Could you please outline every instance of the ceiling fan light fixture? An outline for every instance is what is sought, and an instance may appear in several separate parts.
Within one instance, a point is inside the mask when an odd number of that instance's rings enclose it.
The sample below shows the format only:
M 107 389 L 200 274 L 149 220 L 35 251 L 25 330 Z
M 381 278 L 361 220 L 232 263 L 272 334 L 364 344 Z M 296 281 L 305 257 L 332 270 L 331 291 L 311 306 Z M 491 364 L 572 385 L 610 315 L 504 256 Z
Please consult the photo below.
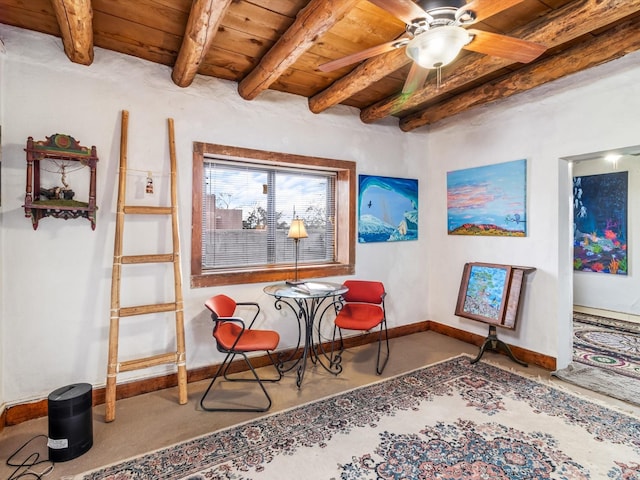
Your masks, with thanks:
M 464 28 L 457 26 L 440 26 L 422 33 L 411 40 L 406 47 L 406 55 L 423 68 L 432 69 L 440 68 L 450 63 L 456 58 L 460 51 L 469 41 L 469 34 Z

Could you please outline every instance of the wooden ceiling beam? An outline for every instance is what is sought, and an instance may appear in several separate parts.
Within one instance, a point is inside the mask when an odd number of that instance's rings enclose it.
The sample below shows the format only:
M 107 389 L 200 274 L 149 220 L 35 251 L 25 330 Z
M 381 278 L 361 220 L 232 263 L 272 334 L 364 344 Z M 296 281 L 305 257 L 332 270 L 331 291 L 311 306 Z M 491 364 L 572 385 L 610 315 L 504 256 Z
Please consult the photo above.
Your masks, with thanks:
M 497 80 L 458 95 L 437 105 L 402 118 L 400 122 L 400 129 L 407 132 L 422 126 L 434 123 L 476 106 L 485 104 L 517 94 L 571 74 L 614 60 L 634 51 L 640 50 L 640 17 L 637 17 L 588 41 L 540 62 L 524 68 Z
M 172 78 L 175 84 L 181 87 L 186 87 L 191 85 L 206 54 L 218 30 L 219 25 L 226 12 L 231 0 L 193 0 L 184 36 L 172 73 Z
M 93 61 L 94 56 L 93 41 L 93 13 L 91 0 L 51 0 L 51 4 L 54 10 L 61 35 L 65 53 L 72 62 L 85 65 L 90 65 Z
M 640 11 L 640 0 L 611 0 L 604 2 L 597 0 L 577 0 L 551 13 L 545 18 L 510 32 L 511 36 L 543 44 L 550 48 L 560 45 L 599 29 Z M 396 115 L 404 110 L 413 109 L 445 93 L 462 87 L 478 78 L 492 73 L 513 63 L 511 61 L 491 56 L 473 57 L 469 60 L 463 60 L 455 65 L 455 69 L 447 72 L 439 89 L 435 89 L 431 84 L 416 91 L 408 98 L 400 94 L 395 95 L 374 104 L 362 110 L 360 115 L 362 122 L 371 123 L 390 115 Z
M 267 89 L 303 54 L 312 46 L 317 39 L 327 31 L 355 6 L 361 0 L 312 0 L 304 9 L 300 11 L 294 22 L 267 53 L 262 58 L 256 67 L 239 83 L 238 90 L 241 97 L 247 100 L 251 100 L 255 98 L 263 91 Z
M 411 61 L 407 56 L 404 48 L 400 48 L 387 53 L 376 56 L 365 61 L 348 74 L 340 78 L 324 90 L 309 98 L 309 108 L 314 113 L 319 113 L 333 106 L 350 97 L 386 76 L 390 73 L 403 67 Z

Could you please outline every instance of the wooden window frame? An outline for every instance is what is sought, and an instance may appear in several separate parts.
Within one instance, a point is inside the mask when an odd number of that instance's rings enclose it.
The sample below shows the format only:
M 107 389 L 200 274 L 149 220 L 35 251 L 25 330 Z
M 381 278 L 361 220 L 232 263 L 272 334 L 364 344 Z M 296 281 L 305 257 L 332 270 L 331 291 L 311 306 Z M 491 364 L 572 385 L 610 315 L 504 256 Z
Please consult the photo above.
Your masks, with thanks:
M 257 268 L 233 268 L 211 271 L 202 269 L 202 218 L 204 162 L 209 158 L 244 160 L 269 166 L 301 167 L 311 169 L 336 171 L 335 201 L 337 206 L 336 217 L 336 262 L 325 264 L 298 264 L 298 275 L 299 279 L 349 275 L 355 274 L 356 216 L 356 163 L 352 161 L 340 160 L 250 149 L 246 148 L 199 142 L 194 142 L 193 149 L 191 260 L 191 288 L 197 288 L 227 285 L 282 281 L 293 278 L 295 271 L 294 266 L 286 265 L 276 265 Z

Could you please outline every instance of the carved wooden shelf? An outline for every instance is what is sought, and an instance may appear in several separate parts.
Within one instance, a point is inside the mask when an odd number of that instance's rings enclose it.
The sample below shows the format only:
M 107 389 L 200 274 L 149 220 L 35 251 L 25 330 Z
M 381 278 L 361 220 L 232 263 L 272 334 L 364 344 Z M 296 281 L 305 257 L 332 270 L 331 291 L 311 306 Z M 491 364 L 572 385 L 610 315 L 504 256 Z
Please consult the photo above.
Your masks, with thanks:
M 43 141 L 34 141 L 32 137 L 28 138 L 25 150 L 27 165 L 26 192 L 24 208 L 26 217 L 31 218 L 34 230 L 38 227 L 39 220 L 48 216 L 66 220 L 72 218 L 87 218 L 91 223 L 92 230 L 95 230 L 96 222 L 96 170 L 98 159 L 95 145 L 90 148 L 82 146 L 71 136 L 62 134 L 55 134 L 48 137 Z M 87 202 L 73 200 L 73 191 L 64 187 L 56 187 L 52 189 L 45 189 L 41 187 L 41 165 L 42 161 L 65 162 L 79 162 L 79 166 L 85 166 L 90 169 L 89 182 L 89 197 Z

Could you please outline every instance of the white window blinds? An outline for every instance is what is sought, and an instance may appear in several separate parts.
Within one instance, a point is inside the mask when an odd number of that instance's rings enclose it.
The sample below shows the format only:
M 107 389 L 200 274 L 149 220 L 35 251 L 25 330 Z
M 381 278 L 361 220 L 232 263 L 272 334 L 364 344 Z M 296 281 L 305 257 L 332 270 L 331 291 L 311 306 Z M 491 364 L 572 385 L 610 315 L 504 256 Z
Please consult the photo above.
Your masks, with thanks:
M 247 268 L 280 264 L 293 264 L 295 260 L 295 242 L 287 236 L 291 220 L 297 217 L 304 221 L 308 236 L 299 242 L 298 264 L 335 262 L 335 173 L 308 169 L 281 168 L 237 161 L 207 159 L 204 165 L 202 219 L 202 269 Z

